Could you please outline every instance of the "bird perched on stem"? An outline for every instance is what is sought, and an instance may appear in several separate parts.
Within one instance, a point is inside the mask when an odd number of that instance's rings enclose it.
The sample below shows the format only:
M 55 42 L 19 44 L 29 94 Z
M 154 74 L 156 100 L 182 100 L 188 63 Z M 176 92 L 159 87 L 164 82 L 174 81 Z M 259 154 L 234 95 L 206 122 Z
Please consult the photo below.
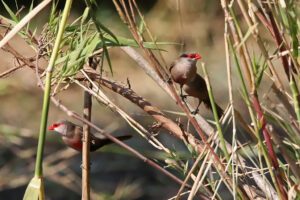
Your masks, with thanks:
M 180 84 L 180 94 L 183 99 L 184 99 L 185 96 L 182 93 L 182 89 L 183 85 L 193 80 L 195 77 L 197 73 L 197 69 L 196 65 L 197 61 L 198 60 L 202 57 L 199 54 L 192 52 L 193 53 L 187 52 L 185 53 L 184 53 L 177 59 L 172 63 L 169 69 L 171 74 L 171 77 L 174 81 L 175 82 Z
M 170 69 L 171 77 L 175 82 L 180 84 L 180 95 L 183 100 L 188 96 L 192 96 L 198 98 L 199 102 L 196 109 L 191 113 L 196 114 L 202 101 L 211 111 L 212 107 L 210 102 L 208 93 L 205 80 L 197 73 L 197 69 L 196 64 L 201 57 L 198 53 L 191 53 L 187 52 L 182 54 L 179 58 L 172 63 Z M 221 117 L 224 111 L 217 105 L 216 105 L 218 116 Z M 187 95 L 183 95 L 183 89 Z
M 68 146 L 78 151 L 82 151 L 82 138 L 83 134 L 82 127 L 79 126 L 69 121 L 65 120 L 58 120 L 58 121 L 51 125 L 52 126 L 48 129 L 59 133 L 62 138 L 64 143 Z M 91 152 L 95 151 L 105 145 L 114 143 L 111 140 L 103 136 L 97 137 L 92 134 L 90 134 L 90 150 Z M 120 136 L 116 137 L 117 139 L 122 140 L 126 140 L 131 138 L 132 136 L 127 135 L 125 136 Z

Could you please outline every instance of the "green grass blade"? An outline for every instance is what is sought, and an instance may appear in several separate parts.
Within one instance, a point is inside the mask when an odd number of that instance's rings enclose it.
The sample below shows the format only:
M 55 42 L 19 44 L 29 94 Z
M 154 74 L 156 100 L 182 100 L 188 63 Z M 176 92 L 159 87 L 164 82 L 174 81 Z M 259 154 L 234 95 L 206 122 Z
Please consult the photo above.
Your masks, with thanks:
M 42 198 L 41 196 L 40 200 L 45 199 L 43 198 L 44 194 L 44 191 L 42 181 L 43 183 L 42 178 L 39 178 L 35 176 L 36 177 L 32 178 L 27 187 L 25 193 L 23 197 L 23 200 L 39 200 L 39 197 L 41 194 Z
M 118 42 L 118 38 L 106 27 L 99 21 L 97 19 L 97 24 L 100 28 L 102 30 L 108 34 L 113 38 L 114 38 L 116 42 Z
M 15 22 L 19 22 L 19 20 L 12 10 L 11 10 L 7 4 L 2 0 L 2 2 L 6 10 L 10 16 Z
M 240 43 L 236 48 L 237 49 L 238 49 L 244 44 L 251 34 L 252 34 L 253 30 L 257 28 L 257 23 L 252 26 L 250 27 L 249 28 L 243 39 L 242 39 Z

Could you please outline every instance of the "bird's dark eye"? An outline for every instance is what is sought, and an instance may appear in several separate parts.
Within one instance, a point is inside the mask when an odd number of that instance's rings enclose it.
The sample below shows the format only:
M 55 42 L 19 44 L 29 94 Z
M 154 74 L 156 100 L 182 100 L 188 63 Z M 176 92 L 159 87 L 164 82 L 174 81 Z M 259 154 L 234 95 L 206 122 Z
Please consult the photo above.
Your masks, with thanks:
M 188 57 L 190 55 L 186 54 L 183 54 L 179 57 Z
M 186 56 L 191 59 L 196 60 L 200 59 L 202 57 L 198 54 L 190 54 Z
M 54 126 L 55 128 L 60 126 L 64 123 L 58 123 L 54 124 Z

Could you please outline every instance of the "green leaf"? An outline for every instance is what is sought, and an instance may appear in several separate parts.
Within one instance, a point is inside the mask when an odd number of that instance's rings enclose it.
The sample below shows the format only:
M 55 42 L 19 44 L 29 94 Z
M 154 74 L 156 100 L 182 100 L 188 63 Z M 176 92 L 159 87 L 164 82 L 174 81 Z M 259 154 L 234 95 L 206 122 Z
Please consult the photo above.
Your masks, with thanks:
M 32 0 L 28 13 L 30 13 L 32 11 L 33 7 L 34 0 L 33 2 Z M 26 26 L 26 31 L 28 31 L 30 26 L 30 21 L 29 21 Z
M 18 18 L 16 16 L 6 3 L 2 0 L 2 2 L 6 10 L 9 14 L 12 19 L 16 22 L 19 22 Z
M 267 63 L 265 61 L 262 67 L 262 70 L 260 72 L 258 76 L 255 84 L 256 88 L 259 88 L 263 75 L 264 72 L 267 67 Z
M 243 39 L 242 39 L 240 43 L 236 48 L 237 49 L 239 49 L 246 41 L 249 37 L 253 31 L 257 26 L 258 24 L 257 23 L 255 24 L 250 27 L 249 28 Z
M 103 36 L 105 37 L 107 46 L 124 46 L 139 47 L 139 46 L 136 42 L 136 41 L 132 39 L 126 38 L 120 36 L 116 37 L 118 38 L 118 42 L 117 43 L 111 39 L 114 39 L 111 36 L 107 35 Z M 144 42 L 143 45 L 146 48 L 158 50 L 164 50 L 162 49 L 158 49 L 156 45 L 180 45 L 179 43 L 171 42 Z
M 105 39 L 101 31 L 100 32 L 100 38 L 102 42 L 103 46 L 103 52 L 105 53 L 101 55 L 104 56 L 105 56 L 107 60 L 109 67 L 110 70 L 112 75 L 113 75 L 113 72 L 111 63 L 109 55 L 106 44 Z M 103 63 L 104 57 L 102 57 L 102 62 L 101 69 L 103 65 Z M 101 70 L 102 72 L 102 69 Z
M 17 25 L 17 22 L 14 21 L 10 19 L 5 17 L 2 15 L 0 15 L 3 19 L 4 19 L 10 24 L 13 26 Z
M 279 13 L 280 11 L 282 21 L 285 27 L 288 27 L 288 23 L 289 25 L 288 21 L 288 17 L 287 17 L 285 9 L 284 9 L 281 7 L 279 7 Z
M 97 25 L 99 25 L 100 29 L 107 33 L 108 34 L 113 38 L 114 38 L 116 42 L 118 42 L 118 38 L 106 27 L 100 22 L 99 21 L 98 19 L 97 21 Z
M 188 169 L 188 162 L 187 160 L 183 171 L 184 175 L 185 175 Z
M 41 189 L 43 186 L 42 187 L 42 182 L 41 178 L 35 177 L 33 178 L 32 178 L 27 187 L 25 193 L 23 197 L 23 200 L 38 200 L 39 198 L 40 193 L 42 192 Z
M 257 63 L 256 58 L 254 53 L 253 52 L 252 66 L 255 76 L 258 72 L 259 65 L 257 65 Z
M 55 65 L 56 65 L 63 63 L 65 64 L 59 69 L 57 69 L 58 71 L 58 76 L 65 77 L 73 75 L 77 73 L 82 67 L 87 60 L 92 54 L 92 53 L 96 48 L 99 42 L 98 33 L 94 33 L 94 35 L 92 36 L 85 37 L 81 39 L 77 40 L 75 40 L 71 43 L 69 53 L 66 54 L 66 56 L 57 59 Z
M 37 28 L 35 28 L 32 33 L 32 36 L 35 36 L 37 31 Z
M 298 56 L 298 48 L 299 44 L 297 36 L 297 33 L 298 29 L 297 24 L 295 20 L 295 19 L 290 16 L 289 15 L 290 20 L 288 21 L 290 22 L 289 25 L 290 32 L 292 40 L 293 54 L 294 58 L 297 58 Z
M 138 32 L 141 34 L 143 34 L 144 30 L 144 24 L 143 20 L 142 20 L 139 25 L 138 28 Z
M 86 7 L 83 13 L 81 20 L 81 24 L 82 24 L 87 20 L 89 15 L 90 9 L 89 7 Z

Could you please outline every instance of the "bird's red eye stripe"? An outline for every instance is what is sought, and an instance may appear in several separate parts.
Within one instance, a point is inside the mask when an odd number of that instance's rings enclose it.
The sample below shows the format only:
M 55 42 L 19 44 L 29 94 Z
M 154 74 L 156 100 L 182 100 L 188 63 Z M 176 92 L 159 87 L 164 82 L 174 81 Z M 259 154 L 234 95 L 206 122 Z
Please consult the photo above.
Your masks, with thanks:
M 201 59 L 201 56 L 198 54 L 190 54 L 188 55 L 187 56 L 187 57 L 193 59 L 197 59 L 195 60 Z
M 49 129 L 50 130 L 54 130 L 54 128 L 56 128 L 63 124 L 64 123 L 56 123 L 52 125 L 51 125 Z

